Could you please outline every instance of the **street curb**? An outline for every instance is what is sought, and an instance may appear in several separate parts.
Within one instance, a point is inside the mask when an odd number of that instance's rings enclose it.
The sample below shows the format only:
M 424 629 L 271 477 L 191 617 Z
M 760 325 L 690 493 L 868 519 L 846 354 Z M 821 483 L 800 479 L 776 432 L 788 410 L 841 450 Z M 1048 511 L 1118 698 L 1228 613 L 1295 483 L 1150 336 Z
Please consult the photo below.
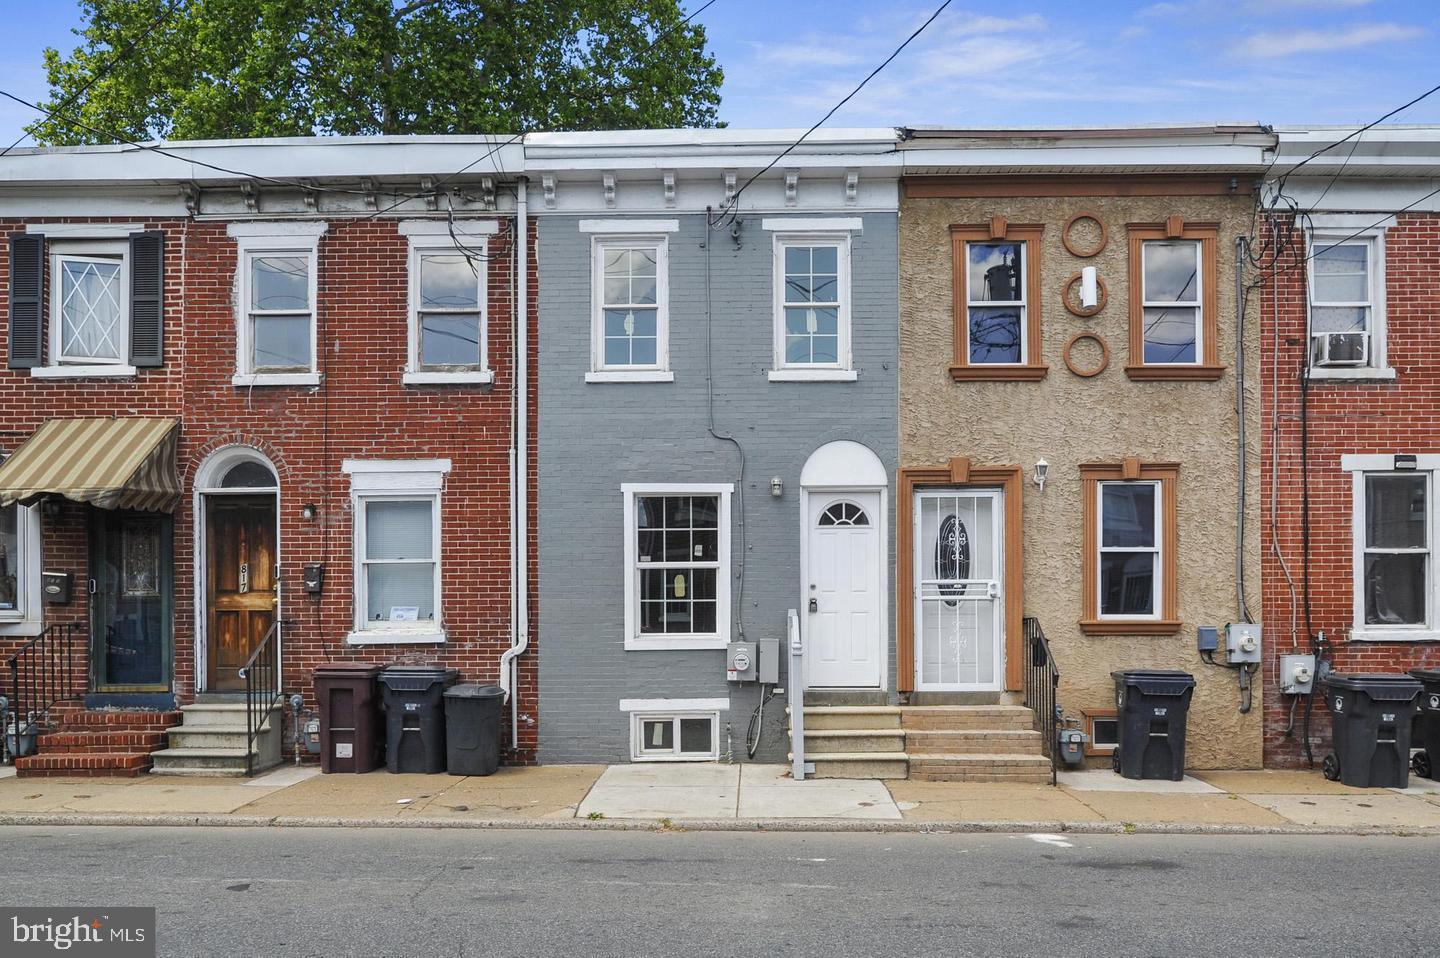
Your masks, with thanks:
M 1204 823 L 1057 821 L 931 821 L 828 819 L 712 819 L 708 820 L 371 818 L 209 815 L 57 814 L 0 813 L 0 827 L 140 826 L 149 827 L 316 828 L 432 828 L 486 830 L 709 832 L 742 832 L 940 834 L 1028 834 L 1039 833 L 1089 835 L 1127 834 L 1152 835 L 1276 836 L 1294 835 L 1440 837 L 1440 827 L 1384 825 L 1349 826 L 1208 824 Z

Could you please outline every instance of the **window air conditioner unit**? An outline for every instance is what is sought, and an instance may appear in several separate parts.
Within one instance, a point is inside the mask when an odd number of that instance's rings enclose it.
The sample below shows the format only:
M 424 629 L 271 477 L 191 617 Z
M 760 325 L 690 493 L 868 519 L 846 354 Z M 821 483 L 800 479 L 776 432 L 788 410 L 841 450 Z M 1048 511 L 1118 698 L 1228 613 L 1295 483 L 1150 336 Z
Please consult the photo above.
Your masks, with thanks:
M 1317 367 L 1354 367 L 1365 366 L 1368 362 L 1368 334 L 1364 332 L 1327 332 L 1312 335 L 1312 364 Z

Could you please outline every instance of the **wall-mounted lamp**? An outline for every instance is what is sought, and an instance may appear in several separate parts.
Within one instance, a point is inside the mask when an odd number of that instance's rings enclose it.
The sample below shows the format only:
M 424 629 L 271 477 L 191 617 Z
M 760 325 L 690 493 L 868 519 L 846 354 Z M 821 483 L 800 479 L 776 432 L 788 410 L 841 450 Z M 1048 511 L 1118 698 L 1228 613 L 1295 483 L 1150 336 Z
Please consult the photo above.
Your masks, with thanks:
M 783 496 L 784 483 L 782 477 L 777 475 L 772 477 L 770 481 L 770 490 L 772 497 L 779 498 Z
M 53 495 L 45 497 L 42 501 L 42 514 L 45 519 L 49 521 L 55 521 L 60 518 L 62 510 L 62 499 L 58 496 Z
M 1033 481 L 1038 488 L 1042 493 L 1048 476 L 1048 463 L 1042 458 L 1035 463 Z
M 301 514 L 303 519 L 312 521 L 318 516 L 318 507 L 312 503 L 308 503 L 302 506 Z
M 1087 310 L 1095 308 L 1098 304 L 1098 276 L 1096 268 L 1092 266 L 1082 267 L 1080 295 L 1081 308 Z

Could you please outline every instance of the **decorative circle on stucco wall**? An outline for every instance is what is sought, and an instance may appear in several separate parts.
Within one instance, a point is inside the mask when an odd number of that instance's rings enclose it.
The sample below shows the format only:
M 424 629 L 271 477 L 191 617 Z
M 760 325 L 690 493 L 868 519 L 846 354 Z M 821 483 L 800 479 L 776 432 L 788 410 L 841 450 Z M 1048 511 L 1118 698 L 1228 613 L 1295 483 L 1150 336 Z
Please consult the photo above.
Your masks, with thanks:
M 1095 333 L 1087 332 L 1083 332 L 1073 335 L 1064 348 L 1064 360 L 1067 367 L 1072 374 L 1082 378 L 1092 378 L 1103 372 L 1108 366 L 1110 354 L 1108 345 L 1104 339 Z M 1101 362 L 1092 369 L 1079 369 L 1072 360 L 1072 349 L 1080 340 L 1091 340 L 1101 348 Z
M 1078 297 L 1072 299 L 1072 291 L 1082 277 L 1081 272 L 1075 272 L 1066 282 L 1062 288 L 1061 295 L 1062 301 L 1068 311 L 1079 318 L 1089 318 L 1094 316 L 1104 309 L 1108 299 L 1108 290 L 1103 278 L 1097 274 L 1096 278 L 1098 295 L 1096 305 L 1089 308 L 1084 308 L 1078 305 Z
M 1066 222 L 1062 232 L 1062 241 L 1068 252 L 1079 258 L 1089 258 L 1099 254 L 1107 246 L 1108 236 L 1107 229 L 1097 214 L 1089 211 L 1082 211 L 1070 217 Z M 1099 235 L 1094 245 L 1087 249 L 1079 248 L 1072 242 L 1071 232 L 1076 223 L 1083 220 L 1088 220 L 1093 222 L 1099 230 Z

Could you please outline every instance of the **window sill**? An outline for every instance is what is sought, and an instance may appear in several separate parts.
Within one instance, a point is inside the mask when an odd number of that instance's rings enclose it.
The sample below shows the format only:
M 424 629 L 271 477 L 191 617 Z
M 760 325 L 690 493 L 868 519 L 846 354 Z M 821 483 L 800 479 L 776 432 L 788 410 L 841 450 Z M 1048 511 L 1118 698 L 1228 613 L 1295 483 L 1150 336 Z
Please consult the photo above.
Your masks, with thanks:
M 444 630 L 405 631 L 397 630 L 391 631 L 375 629 L 369 630 L 351 631 L 346 638 L 347 644 L 354 646 L 377 645 L 431 644 L 444 644 L 447 639 Z
M 31 378 L 44 379 L 123 378 L 136 376 L 138 371 L 134 365 L 107 364 L 103 365 L 70 365 L 35 367 L 30 370 Z
M 266 386 L 320 386 L 323 376 L 317 372 L 310 373 L 268 373 L 236 374 L 232 376 L 232 385 L 239 387 Z
M 1353 629 L 1350 633 L 1350 642 L 1406 642 L 1410 643 L 1427 642 L 1440 642 L 1440 631 L 1419 629 L 1410 630 L 1406 629 L 1398 629 L 1394 631 L 1366 631 L 1362 629 Z
M 475 370 L 446 372 L 436 371 L 406 371 L 402 377 L 402 383 L 407 386 L 448 385 L 490 386 L 494 381 L 494 374 L 492 370 Z
M 705 650 L 725 650 L 729 643 L 728 637 L 718 636 L 705 636 L 686 639 L 648 639 L 630 638 L 625 641 L 624 647 L 626 651 L 682 651 Z
M 979 364 L 975 365 L 953 366 L 948 369 L 952 380 L 959 382 L 964 381 L 1017 381 L 1030 382 L 1044 380 L 1048 374 L 1049 367 L 1045 365 Z
M 697 755 L 682 755 L 662 756 L 656 755 L 632 756 L 632 763 L 641 764 L 687 762 L 718 762 L 718 756 L 714 754 Z
M 11 637 L 33 637 L 42 634 L 44 630 L 44 623 L 38 620 L 10 619 L 8 620 L 0 620 L 0 636 Z
M 637 370 L 631 371 L 613 370 L 590 371 L 585 374 L 585 383 L 666 383 L 674 381 L 674 372 L 667 370 Z
M 1125 374 L 1133 381 L 1216 381 L 1223 377 L 1225 365 L 1175 365 L 1171 366 L 1161 365 L 1132 365 L 1125 366 Z
M 1105 620 L 1088 619 L 1079 621 L 1079 626 L 1082 633 L 1088 635 L 1160 636 L 1177 634 L 1181 629 L 1183 624 L 1177 620 Z
M 773 382 L 853 382 L 858 380 L 858 371 L 843 369 L 777 369 L 768 371 L 768 381 Z
M 1397 377 L 1396 369 L 1390 367 L 1380 368 L 1335 368 L 1325 367 L 1317 368 L 1313 367 L 1308 370 L 1309 380 L 1362 381 L 1394 381 Z

